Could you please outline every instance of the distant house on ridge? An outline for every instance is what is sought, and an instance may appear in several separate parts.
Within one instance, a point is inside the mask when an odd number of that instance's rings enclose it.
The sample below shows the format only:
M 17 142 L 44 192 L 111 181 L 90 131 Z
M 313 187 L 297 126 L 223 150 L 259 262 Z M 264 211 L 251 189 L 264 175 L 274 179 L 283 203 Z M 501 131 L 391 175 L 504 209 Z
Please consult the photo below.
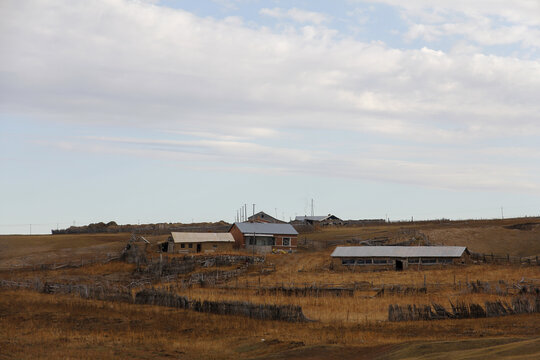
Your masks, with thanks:
M 249 217 L 248 216 L 248 221 L 251 222 L 256 222 L 275 223 L 286 223 L 269 215 L 262 211 L 261 211 L 257 213 Z
M 334 215 L 330 214 L 329 214 L 325 216 L 296 216 L 295 219 L 296 222 L 300 222 L 309 225 L 320 225 L 324 226 L 331 225 L 343 225 L 344 221 Z

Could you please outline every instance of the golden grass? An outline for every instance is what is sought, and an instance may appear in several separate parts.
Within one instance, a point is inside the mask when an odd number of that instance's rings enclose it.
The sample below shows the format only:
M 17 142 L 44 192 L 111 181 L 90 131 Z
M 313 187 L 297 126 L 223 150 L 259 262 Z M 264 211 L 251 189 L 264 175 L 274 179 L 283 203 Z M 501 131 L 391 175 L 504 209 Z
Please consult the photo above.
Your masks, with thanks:
M 210 359 L 228 359 L 251 358 L 295 348 L 307 348 L 323 344 L 333 344 L 346 347 L 357 346 L 361 349 L 386 344 L 396 344 L 408 341 L 422 342 L 476 338 L 523 337 L 537 336 L 540 315 L 525 315 L 485 319 L 395 323 L 364 321 L 357 324 L 342 322 L 296 324 L 248 319 L 241 317 L 204 314 L 184 310 L 86 300 L 60 295 L 53 296 L 21 291 L 5 291 L 0 293 L 0 358 L 43 359 L 73 358 L 90 359 L 134 358 L 145 359 L 161 358 Z
M 37 264 L 59 264 L 72 261 L 89 260 L 104 256 L 108 253 L 118 253 L 122 250 L 132 234 L 120 233 L 118 234 L 79 234 L 45 235 L 0 235 L 0 246 L 2 250 L 0 253 L 0 268 L 19 267 L 28 264 L 32 265 Z

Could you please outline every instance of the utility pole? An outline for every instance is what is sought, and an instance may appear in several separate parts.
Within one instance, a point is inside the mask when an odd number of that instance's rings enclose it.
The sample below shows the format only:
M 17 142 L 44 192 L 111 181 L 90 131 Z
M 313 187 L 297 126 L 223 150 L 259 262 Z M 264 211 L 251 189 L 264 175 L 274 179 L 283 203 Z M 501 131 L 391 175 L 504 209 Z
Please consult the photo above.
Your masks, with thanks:
M 501 205 L 501 219 L 504 219 L 503 207 Z
M 247 204 L 244 204 L 244 216 L 245 214 L 244 218 L 244 221 L 247 221 Z

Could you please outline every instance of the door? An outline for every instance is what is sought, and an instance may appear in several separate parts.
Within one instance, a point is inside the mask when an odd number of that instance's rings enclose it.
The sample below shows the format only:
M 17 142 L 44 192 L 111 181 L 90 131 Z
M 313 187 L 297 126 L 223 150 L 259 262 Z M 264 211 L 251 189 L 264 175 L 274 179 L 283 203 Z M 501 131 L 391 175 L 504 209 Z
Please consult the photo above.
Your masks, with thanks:
M 400 260 L 396 260 L 396 271 L 400 271 L 403 270 L 403 261 Z
M 201 251 L 201 244 L 199 244 L 201 243 L 197 244 L 196 251 L 198 253 L 202 252 Z

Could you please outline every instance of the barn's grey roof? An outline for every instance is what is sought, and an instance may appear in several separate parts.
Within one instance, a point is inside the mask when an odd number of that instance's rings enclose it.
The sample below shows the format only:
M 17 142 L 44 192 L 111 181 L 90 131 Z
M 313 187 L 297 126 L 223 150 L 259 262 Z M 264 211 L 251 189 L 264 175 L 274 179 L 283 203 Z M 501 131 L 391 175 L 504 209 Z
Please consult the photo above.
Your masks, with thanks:
M 204 233 L 182 232 L 171 232 L 172 238 L 175 243 L 188 243 L 211 242 L 234 242 L 233 234 L 227 233 Z
M 253 233 L 260 234 L 285 235 L 297 235 L 298 233 L 291 224 L 267 223 L 259 223 L 239 222 L 235 222 L 234 225 L 236 225 L 241 232 L 245 234 Z
M 398 257 L 402 258 L 413 257 L 461 257 L 466 248 L 467 247 L 451 246 L 353 246 L 349 247 L 337 247 L 330 256 L 335 257 Z

